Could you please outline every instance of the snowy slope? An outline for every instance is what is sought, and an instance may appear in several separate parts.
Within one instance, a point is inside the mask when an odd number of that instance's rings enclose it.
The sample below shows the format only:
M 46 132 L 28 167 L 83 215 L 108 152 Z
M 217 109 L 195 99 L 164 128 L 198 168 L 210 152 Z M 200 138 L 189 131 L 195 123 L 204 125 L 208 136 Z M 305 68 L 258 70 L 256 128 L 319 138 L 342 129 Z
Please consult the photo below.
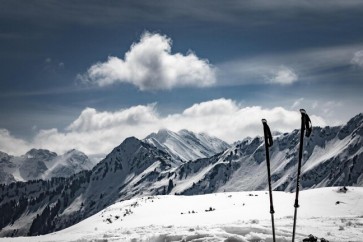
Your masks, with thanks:
M 32 149 L 23 155 L 18 157 L 6 155 L 6 153 L 0 152 L 0 166 L 1 170 L 0 175 L 0 183 L 7 184 L 17 181 L 25 181 L 39 179 L 49 179 L 53 177 L 68 177 L 83 170 L 90 170 L 95 164 L 83 153 L 76 150 L 71 150 L 62 155 L 58 156 L 55 152 L 43 149 Z
M 227 143 L 215 137 L 210 136 L 204 133 L 198 134 L 192 132 L 184 129 L 176 133 L 166 129 L 162 129 L 156 133 L 151 134 L 144 139 L 144 141 L 155 146 L 159 149 L 170 154 L 175 160 L 179 160 L 184 162 L 200 158 L 204 158 L 212 156 L 216 154 L 224 151 L 231 146 L 227 144 Z
M 0 241 L 18 242 L 47 241 L 182 241 L 272 241 L 270 216 L 269 211 L 269 200 L 267 192 L 254 192 L 220 193 L 195 196 L 148 196 L 115 203 L 89 218 L 69 228 L 48 235 L 33 237 L 1 238 Z M 300 206 L 298 210 L 297 231 L 296 239 L 300 241 L 310 234 L 333 241 L 362 241 L 363 235 L 363 207 L 359 206 L 363 198 L 363 187 L 348 187 L 347 193 L 341 193 L 337 187 L 332 187 L 304 191 L 300 193 Z M 274 192 L 275 218 L 276 236 L 278 241 L 291 241 L 294 193 Z

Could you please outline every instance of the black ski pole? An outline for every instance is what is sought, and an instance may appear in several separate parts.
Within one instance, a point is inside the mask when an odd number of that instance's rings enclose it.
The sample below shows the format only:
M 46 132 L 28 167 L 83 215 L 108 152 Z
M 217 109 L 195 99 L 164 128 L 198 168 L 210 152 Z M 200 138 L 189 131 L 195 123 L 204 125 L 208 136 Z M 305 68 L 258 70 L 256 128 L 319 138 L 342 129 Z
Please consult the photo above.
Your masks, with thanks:
M 299 192 L 300 181 L 301 165 L 303 150 L 303 148 L 304 132 L 306 137 L 309 137 L 311 133 L 312 129 L 312 125 L 309 117 L 304 109 L 300 109 L 301 117 L 301 122 L 300 143 L 299 149 L 298 166 L 298 171 L 296 181 L 296 194 L 294 206 L 295 207 L 294 216 L 293 231 L 292 238 L 292 242 L 296 241 L 295 240 L 296 223 L 297 215 L 297 210 L 299 206 L 299 200 L 298 202 Z
M 271 179 L 270 168 L 269 149 L 273 144 L 273 141 L 269 126 L 268 127 L 266 119 L 262 119 L 263 126 L 264 132 L 265 147 L 266 153 L 266 161 L 267 165 L 268 181 L 269 189 L 270 207 L 270 211 L 272 224 L 273 242 L 275 242 L 275 235 L 274 216 L 273 198 L 272 195 Z

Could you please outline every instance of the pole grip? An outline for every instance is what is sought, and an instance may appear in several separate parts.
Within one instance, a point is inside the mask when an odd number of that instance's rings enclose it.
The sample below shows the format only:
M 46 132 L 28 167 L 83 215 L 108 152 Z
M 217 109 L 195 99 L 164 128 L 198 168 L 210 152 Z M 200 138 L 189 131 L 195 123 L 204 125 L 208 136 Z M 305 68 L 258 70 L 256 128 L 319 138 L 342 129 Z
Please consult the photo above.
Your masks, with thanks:
M 271 132 L 266 119 L 262 119 L 263 126 L 264 130 L 265 141 L 267 142 L 269 148 L 270 147 L 273 145 L 273 141 Z
M 273 214 L 275 213 L 273 206 L 271 204 L 270 209 L 270 213 Z
M 298 199 L 295 199 L 294 207 L 297 208 L 299 207 L 299 204 Z
M 308 115 L 304 109 L 300 109 L 300 112 L 302 116 L 302 132 L 306 131 L 305 132 L 305 136 L 308 137 L 309 137 L 312 131 L 312 123 Z

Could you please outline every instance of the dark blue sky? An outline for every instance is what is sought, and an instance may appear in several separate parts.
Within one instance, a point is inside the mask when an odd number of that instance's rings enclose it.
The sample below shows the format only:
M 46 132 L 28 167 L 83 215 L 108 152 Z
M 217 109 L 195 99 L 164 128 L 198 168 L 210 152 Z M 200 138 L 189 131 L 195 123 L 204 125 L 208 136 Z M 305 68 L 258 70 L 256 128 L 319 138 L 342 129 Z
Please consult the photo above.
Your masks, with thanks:
M 0 1 L 0 114 L 0 129 L 6 129 L 12 136 L 30 141 L 39 130 L 55 128 L 62 131 L 74 121 L 87 106 L 100 111 L 113 111 L 156 102 L 158 113 L 162 116 L 179 113 L 194 104 L 222 98 L 234 100 L 242 107 L 257 106 L 268 109 L 279 107 L 289 110 L 304 107 L 325 120 L 327 124 L 344 122 L 361 111 L 363 83 L 363 43 L 363 3 L 358 1 L 171 1 L 18 1 Z M 89 68 L 98 62 L 105 63 L 109 55 L 122 59 L 133 43 L 138 43 L 144 32 L 168 36 L 172 40 L 171 54 L 179 53 L 185 55 L 192 50 L 199 59 L 208 60 L 216 72 L 215 83 L 202 88 L 191 85 L 145 91 L 130 83 L 116 83 L 105 86 L 83 84 L 76 76 L 86 73 Z M 279 73 L 292 82 L 287 84 L 277 81 Z

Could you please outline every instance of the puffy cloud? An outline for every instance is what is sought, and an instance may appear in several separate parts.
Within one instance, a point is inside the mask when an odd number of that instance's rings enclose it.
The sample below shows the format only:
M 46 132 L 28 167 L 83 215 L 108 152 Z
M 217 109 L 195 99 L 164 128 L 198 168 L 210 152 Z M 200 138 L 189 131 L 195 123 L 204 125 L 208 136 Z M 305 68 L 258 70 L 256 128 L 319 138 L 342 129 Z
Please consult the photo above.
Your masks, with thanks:
M 192 86 L 202 87 L 209 86 L 215 83 L 215 70 L 207 60 L 199 59 L 192 51 L 185 55 L 179 53 L 171 54 L 171 47 L 172 43 L 171 39 L 164 35 L 156 34 L 145 32 L 138 43 L 134 43 L 126 54 L 123 59 L 116 57 L 109 57 L 107 61 L 102 63 L 98 63 L 90 67 L 86 73 L 78 76 L 82 81 L 94 83 L 100 86 L 110 85 L 118 82 L 125 83 L 130 83 L 136 86 L 141 90 L 154 90 L 171 89 L 175 87 Z
M 298 76 L 297 75 L 292 69 L 285 66 L 280 66 L 279 68 L 274 74 L 272 78 L 269 79 L 270 83 L 277 84 L 286 85 L 291 84 L 297 81 L 298 80 Z
M 261 124 L 261 118 L 267 118 L 271 128 L 276 131 L 287 132 L 299 127 L 300 123 L 300 115 L 298 111 L 290 111 L 281 107 L 266 109 L 259 106 L 245 107 L 229 99 L 219 99 L 194 105 L 186 110 L 181 114 L 171 115 L 165 118 L 164 121 L 165 126 L 174 130 L 178 130 L 184 127 L 195 132 L 205 132 L 215 136 L 219 137 L 228 142 L 233 142 L 244 138 L 250 136 L 262 135 Z M 326 124 L 323 119 L 314 115 L 310 115 L 314 124 L 323 126 Z
M 363 67 L 363 50 L 362 50 L 355 52 L 353 57 L 351 61 L 352 64 L 360 67 Z
M 14 154 L 23 154 L 32 147 L 49 149 L 61 153 L 73 148 L 78 149 L 88 154 L 108 153 L 126 138 L 132 136 L 142 139 L 149 134 L 162 128 L 166 128 L 175 131 L 182 129 L 187 129 L 196 132 L 204 132 L 218 137 L 228 142 L 233 142 L 244 138 L 250 136 L 262 135 L 261 122 L 261 118 L 266 118 L 270 126 L 273 131 L 287 132 L 300 127 L 300 115 L 298 111 L 291 111 L 281 107 L 277 107 L 270 109 L 257 106 L 245 107 L 233 100 L 224 98 L 195 104 L 179 113 L 175 113 L 164 116 L 159 115 L 155 104 L 134 106 L 129 108 L 110 112 L 98 111 L 92 108 L 87 108 L 82 111 L 78 118 L 71 123 L 64 132 L 56 129 L 40 130 L 30 143 L 13 137 L 5 130 L 1 130 L 0 135 L 0 150 Z M 310 115 L 314 126 L 323 126 L 327 124 L 324 119 L 318 116 Z
M 192 105 L 191 107 L 186 109 L 183 111 L 183 115 L 189 117 L 195 117 L 212 116 L 218 114 L 220 115 L 225 114 L 229 114 L 237 111 L 238 110 L 237 105 L 233 100 L 227 99 L 221 98 L 223 99 L 219 99 L 200 103 Z
M 28 143 L 25 141 L 24 140 L 13 137 L 8 130 L 4 129 L 0 129 L 0 151 L 7 152 L 10 154 L 23 154 L 27 151 L 28 151 L 30 147 Z
M 128 109 L 124 109 L 113 113 L 109 112 L 97 112 L 97 110 L 92 108 L 87 108 L 83 110 L 80 116 L 67 127 L 67 131 L 81 132 L 99 130 L 108 129 L 117 126 L 124 125 L 128 125 L 133 126 L 145 123 L 149 123 L 156 122 L 158 119 L 155 110 L 155 104 L 149 104 L 151 105 L 144 106 L 140 105 L 132 107 Z

